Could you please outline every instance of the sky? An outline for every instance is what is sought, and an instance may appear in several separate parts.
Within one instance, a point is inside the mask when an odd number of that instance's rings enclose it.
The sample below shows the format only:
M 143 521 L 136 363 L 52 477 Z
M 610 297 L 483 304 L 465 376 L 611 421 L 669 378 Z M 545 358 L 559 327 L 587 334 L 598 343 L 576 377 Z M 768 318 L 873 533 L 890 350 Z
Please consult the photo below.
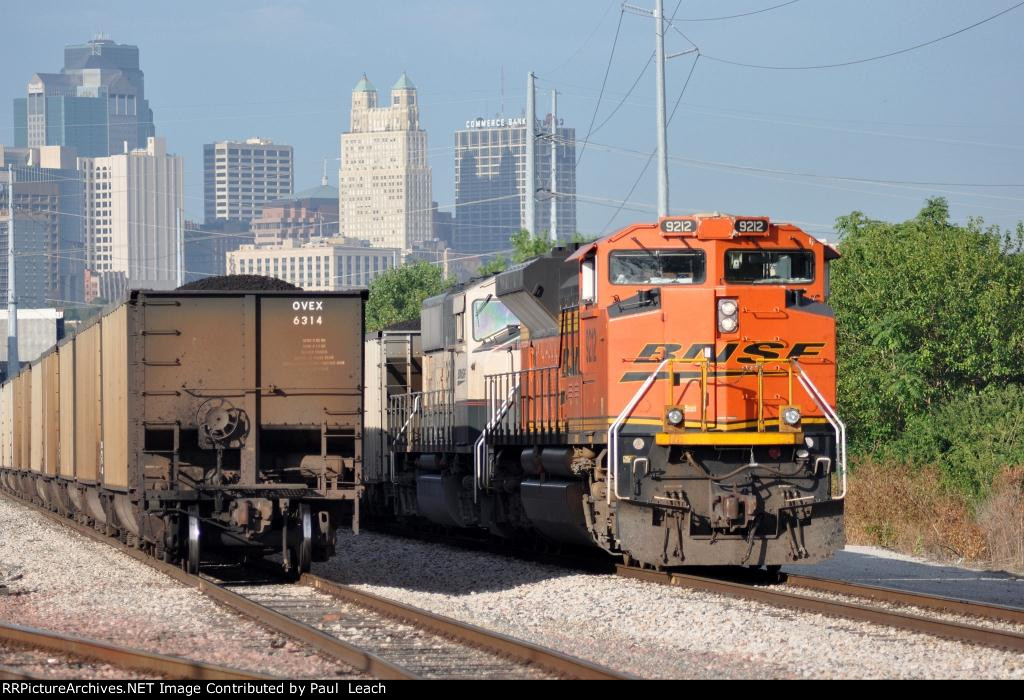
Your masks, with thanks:
M 7 3 L 5 40 L 0 46 L 0 142 L 12 143 L 12 98 L 23 96 L 32 73 L 59 71 L 65 44 L 84 42 L 98 34 L 138 46 L 157 132 L 185 160 L 187 217 L 202 220 L 202 144 L 258 136 L 295 146 L 297 190 L 318 186 L 325 158 L 331 183 L 336 186 L 340 134 L 349 127 L 350 92 L 364 71 L 383 93 L 406 70 L 419 89 L 422 127 L 427 130 L 435 200 L 444 208 L 454 203 L 454 131 L 471 118 L 523 113 L 528 70 L 538 74 L 538 114 L 547 114 L 551 89 L 559 90 L 559 114 L 583 142 L 596 112 L 596 129 L 578 163 L 578 230 L 589 235 L 608 232 L 632 222 L 657 219 L 655 164 L 639 177 L 656 143 L 654 66 L 631 88 L 654 49 L 654 20 L 621 10 L 619 0 L 486 2 L 462 0 L 394 0 L 390 3 L 314 0 L 178 0 L 174 3 L 37 1 Z M 945 195 L 958 222 L 974 216 L 1005 227 L 1024 220 L 1024 148 L 1021 34 L 1024 30 L 1024 7 L 930 46 L 879 60 L 832 68 L 787 69 L 847 62 L 894 52 L 952 33 L 1015 5 L 1014 0 L 666 0 L 666 14 L 675 18 L 665 40 L 669 55 L 699 49 L 670 59 L 667 70 L 668 105 L 679 104 L 668 133 L 671 214 L 718 211 L 791 221 L 828 238 L 836 218 L 857 209 L 876 219 L 901 220 L 914 216 L 928 196 Z M 732 65 L 722 60 L 787 68 L 765 69 Z M 632 0 L 636 6 L 653 6 L 653 0 Z

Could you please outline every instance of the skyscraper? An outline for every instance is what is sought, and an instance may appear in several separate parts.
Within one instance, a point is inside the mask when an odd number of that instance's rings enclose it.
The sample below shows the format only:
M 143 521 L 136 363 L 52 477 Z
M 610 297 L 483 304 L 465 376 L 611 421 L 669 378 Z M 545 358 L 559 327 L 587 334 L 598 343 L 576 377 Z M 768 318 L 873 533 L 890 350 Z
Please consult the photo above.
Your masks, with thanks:
M 404 73 L 391 89 L 391 105 L 378 107 L 378 93 L 364 74 L 352 93 L 351 129 L 341 136 L 341 166 L 339 180 L 340 233 L 347 237 L 370 240 L 371 245 L 406 250 L 430 238 L 432 226 L 431 199 L 431 172 L 427 157 L 427 135 L 420 127 L 417 89 Z
M 493 118 L 468 120 L 464 129 L 455 131 L 455 226 L 452 248 L 461 252 L 481 253 L 508 249 L 509 237 L 522 228 L 528 228 L 526 220 L 526 161 L 527 135 L 526 118 Z M 575 129 L 559 125 L 556 146 L 558 216 L 557 237 L 570 238 L 576 232 L 576 176 Z M 550 231 L 551 194 L 550 171 L 552 143 L 550 138 L 538 138 L 535 146 L 536 194 L 535 220 L 531 229 L 538 235 Z M 537 122 L 535 132 L 542 136 L 551 133 L 550 116 L 546 120 Z
M 7 209 L 9 196 L 8 165 L 12 166 L 15 183 L 15 295 L 21 309 L 73 306 L 84 299 L 84 279 L 85 255 L 83 209 L 83 183 L 77 171 L 74 149 L 56 146 L 27 149 L 0 147 L 0 252 L 0 297 L 7 298 L 8 262 L 6 252 L 8 230 Z
M 225 141 L 204 145 L 204 183 L 205 223 L 210 224 L 217 220 L 248 221 L 258 217 L 264 204 L 292 194 L 294 185 L 294 156 L 292 146 L 276 144 L 266 139 L 251 138 L 243 142 Z
M 123 293 L 123 287 L 147 289 L 172 289 L 179 285 L 180 261 L 183 243 L 178 233 L 184 225 L 183 196 L 183 164 L 180 156 L 167 154 L 164 139 L 150 137 L 145 148 L 103 158 L 83 158 L 79 160 L 86 188 L 87 256 L 89 269 L 104 278 L 121 280 L 117 293 Z
M 267 203 L 263 208 L 259 217 L 251 222 L 255 245 L 280 245 L 290 238 L 304 243 L 314 239 L 334 237 L 338 236 L 339 194 L 338 189 L 327 185 L 326 181 L 319 187 L 307 190 Z
M 138 47 L 114 42 L 108 39 L 95 39 L 84 44 L 66 46 L 61 73 L 36 73 L 27 84 L 27 97 L 14 99 L 15 146 L 22 147 L 57 145 L 75 147 L 81 157 L 100 157 L 145 146 L 147 139 L 155 134 L 152 111 L 144 94 L 144 76 L 140 68 Z

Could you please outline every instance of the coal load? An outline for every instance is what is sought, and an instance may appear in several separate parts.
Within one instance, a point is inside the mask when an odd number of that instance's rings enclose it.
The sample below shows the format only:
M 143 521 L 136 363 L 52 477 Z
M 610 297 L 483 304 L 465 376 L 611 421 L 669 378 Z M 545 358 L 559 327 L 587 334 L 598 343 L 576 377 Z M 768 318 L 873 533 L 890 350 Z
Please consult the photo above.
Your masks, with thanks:
M 218 290 L 227 291 L 301 291 L 301 288 L 283 280 L 271 277 L 256 275 L 225 275 L 205 278 L 186 284 L 177 289 L 181 290 L 214 291 Z

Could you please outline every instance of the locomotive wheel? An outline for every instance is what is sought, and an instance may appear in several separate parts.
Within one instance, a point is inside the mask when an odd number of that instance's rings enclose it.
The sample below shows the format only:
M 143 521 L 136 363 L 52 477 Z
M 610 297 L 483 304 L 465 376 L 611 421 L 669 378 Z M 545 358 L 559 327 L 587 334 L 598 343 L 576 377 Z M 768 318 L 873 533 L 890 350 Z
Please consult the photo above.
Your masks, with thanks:
M 188 517 L 188 528 L 187 549 L 185 561 L 185 568 L 187 572 L 194 575 L 199 573 L 200 563 L 200 537 L 201 533 L 198 515 L 194 513 L 190 513 Z

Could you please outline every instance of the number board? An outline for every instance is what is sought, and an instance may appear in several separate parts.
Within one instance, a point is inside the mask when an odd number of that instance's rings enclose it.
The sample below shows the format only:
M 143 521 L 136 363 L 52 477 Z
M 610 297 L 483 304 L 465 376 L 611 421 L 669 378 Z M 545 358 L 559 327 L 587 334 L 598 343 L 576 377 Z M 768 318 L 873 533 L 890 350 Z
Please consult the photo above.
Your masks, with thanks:
M 765 218 L 738 218 L 735 220 L 734 231 L 739 234 L 769 234 L 769 220 Z
M 698 227 L 698 222 L 694 219 L 666 219 L 661 222 L 661 231 L 666 234 L 696 234 Z

